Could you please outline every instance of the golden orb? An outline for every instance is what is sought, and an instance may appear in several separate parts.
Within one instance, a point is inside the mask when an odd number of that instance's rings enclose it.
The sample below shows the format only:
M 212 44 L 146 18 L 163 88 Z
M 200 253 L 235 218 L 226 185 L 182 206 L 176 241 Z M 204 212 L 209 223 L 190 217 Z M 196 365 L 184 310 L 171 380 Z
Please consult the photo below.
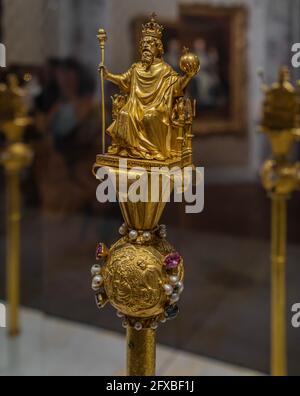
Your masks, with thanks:
M 122 237 L 112 248 L 102 271 L 104 282 L 105 291 L 109 300 L 114 307 L 123 314 L 135 318 L 148 318 L 163 314 L 166 307 L 169 303 L 170 298 L 166 293 L 164 286 L 170 283 L 170 275 L 167 271 L 164 262 L 165 256 L 174 251 L 174 248 L 165 240 L 160 239 L 155 243 L 151 245 L 144 245 L 132 244 Z M 183 262 L 181 262 L 176 271 L 177 278 L 182 282 L 183 276 Z
M 189 74 L 196 75 L 200 70 L 200 60 L 199 60 L 198 56 L 190 52 L 186 49 L 180 60 L 179 66 L 180 66 L 181 71 L 182 71 L 187 74 Z

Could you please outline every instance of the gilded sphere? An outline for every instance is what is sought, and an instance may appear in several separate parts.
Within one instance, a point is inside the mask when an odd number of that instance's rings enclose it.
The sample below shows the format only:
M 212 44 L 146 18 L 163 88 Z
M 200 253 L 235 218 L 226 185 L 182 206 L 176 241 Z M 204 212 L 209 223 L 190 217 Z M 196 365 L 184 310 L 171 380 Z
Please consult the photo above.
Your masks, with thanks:
M 5 165 L 6 169 L 11 170 L 19 170 L 31 164 L 33 158 L 33 154 L 31 149 L 26 144 L 20 143 L 14 143 L 9 145 L 7 149 L 2 152 L 0 156 L 0 163 Z
M 141 245 L 129 243 L 124 237 L 111 248 L 110 253 L 105 264 L 102 269 L 104 280 L 104 287 L 110 302 L 117 310 L 130 317 L 137 318 L 149 318 L 164 313 L 165 307 L 168 303 L 170 297 L 167 296 L 163 286 L 169 282 L 169 277 L 164 264 L 164 260 L 167 255 L 174 250 L 169 243 L 158 239 L 157 243 L 149 245 Z M 181 281 L 183 277 L 183 266 L 182 262 L 178 268 L 178 276 Z
M 200 61 L 197 55 L 187 52 L 181 57 L 180 62 L 180 68 L 184 73 L 192 75 L 196 75 L 200 70 Z

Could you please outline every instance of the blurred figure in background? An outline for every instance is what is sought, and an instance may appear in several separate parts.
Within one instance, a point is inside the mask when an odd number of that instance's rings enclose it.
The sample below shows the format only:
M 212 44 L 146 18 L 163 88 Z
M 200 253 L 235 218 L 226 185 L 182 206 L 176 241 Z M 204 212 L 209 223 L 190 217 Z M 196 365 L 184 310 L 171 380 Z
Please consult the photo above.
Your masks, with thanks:
M 36 172 L 38 187 L 44 210 L 61 214 L 65 214 L 86 208 L 95 201 L 95 184 L 93 178 L 89 177 L 93 159 L 97 153 L 100 130 L 99 116 L 94 97 L 95 89 L 95 82 L 89 71 L 76 60 L 70 58 L 65 60 L 51 60 L 46 67 L 46 82 L 42 92 L 36 99 L 36 124 L 43 136 L 42 142 L 37 145 Z
M 224 104 L 224 96 L 222 92 L 222 85 L 219 68 L 219 54 L 217 49 L 213 47 L 208 47 L 207 42 L 203 38 L 199 37 L 194 42 L 193 46 L 194 52 L 201 59 L 201 73 L 198 74 L 195 79 L 195 83 L 193 87 L 195 91 L 192 93 L 197 99 L 199 110 L 208 109 Z
M 166 62 L 177 72 L 180 72 L 179 64 L 179 60 L 182 54 L 182 47 L 180 41 L 176 38 L 174 38 L 169 41 L 168 46 L 167 52 L 164 57 Z
M 57 58 L 50 58 L 46 63 L 43 74 L 42 79 L 42 83 L 43 85 L 41 93 L 36 97 L 36 109 L 37 111 L 45 114 L 49 112 L 53 106 L 59 99 L 60 93 L 58 83 L 58 72 L 60 68 L 62 61 Z

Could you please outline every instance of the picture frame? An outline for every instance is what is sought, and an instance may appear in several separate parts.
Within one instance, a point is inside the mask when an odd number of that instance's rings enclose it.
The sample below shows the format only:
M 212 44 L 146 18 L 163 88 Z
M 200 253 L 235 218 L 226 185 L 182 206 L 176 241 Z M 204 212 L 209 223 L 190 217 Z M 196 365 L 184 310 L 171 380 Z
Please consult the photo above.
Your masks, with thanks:
M 192 39 L 197 40 L 197 37 L 206 40 L 207 50 L 214 48 L 212 52 L 212 58 L 217 56 L 219 64 L 215 65 L 209 58 L 205 61 L 202 55 L 202 69 L 199 74 L 200 79 L 206 72 L 218 67 L 219 79 L 221 82 L 221 90 L 217 90 L 216 97 L 219 95 L 223 96 L 224 103 L 217 106 L 212 106 L 206 110 L 200 111 L 204 101 L 198 103 L 198 112 L 194 124 L 194 132 L 200 134 L 245 134 L 247 130 L 248 107 L 247 98 L 247 11 L 244 6 L 217 6 L 193 4 L 195 5 L 181 5 L 179 8 L 179 22 L 180 34 L 182 45 L 189 47 L 195 52 L 193 46 Z
M 201 71 L 191 82 L 186 95 L 197 99 L 197 109 L 193 129 L 195 135 L 211 135 L 222 134 L 245 135 L 247 131 L 248 108 L 247 99 L 247 69 L 246 65 L 247 51 L 247 9 L 242 6 L 215 6 L 198 4 L 186 5 L 179 5 L 179 16 L 177 20 L 158 20 L 165 27 L 163 41 L 165 51 L 164 60 L 180 73 L 179 62 L 183 47 L 187 47 L 199 56 L 201 64 Z M 133 33 L 135 42 L 139 42 L 141 35 L 141 26 L 147 18 L 139 17 L 133 21 Z M 138 59 L 138 48 L 134 48 L 134 58 Z

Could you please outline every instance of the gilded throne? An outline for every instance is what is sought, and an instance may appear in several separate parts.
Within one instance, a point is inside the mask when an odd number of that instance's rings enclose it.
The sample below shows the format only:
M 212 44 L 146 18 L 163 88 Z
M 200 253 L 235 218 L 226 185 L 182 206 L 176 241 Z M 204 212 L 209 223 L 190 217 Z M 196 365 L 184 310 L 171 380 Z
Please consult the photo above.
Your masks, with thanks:
M 171 117 L 170 118 L 170 156 L 173 161 L 177 161 L 184 162 L 183 166 L 187 163 L 191 163 L 192 159 L 192 140 L 194 136 L 192 132 L 192 124 L 196 114 L 196 100 L 183 96 L 173 100 L 170 110 Z M 112 117 L 114 121 L 116 121 L 122 109 L 126 104 L 129 96 L 125 94 L 117 94 L 111 97 L 112 101 Z M 108 149 L 108 154 L 115 155 L 115 145 L 114 141 Z

